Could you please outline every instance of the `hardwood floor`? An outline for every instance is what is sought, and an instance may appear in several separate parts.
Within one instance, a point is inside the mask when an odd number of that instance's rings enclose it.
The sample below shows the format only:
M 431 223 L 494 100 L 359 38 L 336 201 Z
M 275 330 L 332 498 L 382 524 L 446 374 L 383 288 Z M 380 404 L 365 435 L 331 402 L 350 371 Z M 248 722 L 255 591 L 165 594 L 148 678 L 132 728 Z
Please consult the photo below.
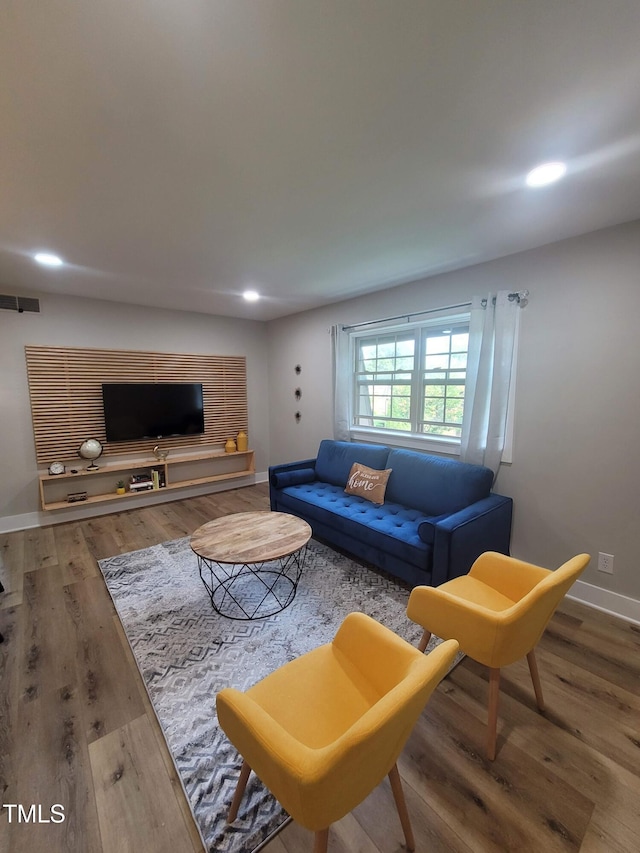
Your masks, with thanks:
M 82 521 L 0 535 L 1 575 L 6 591 L 0 598 L 0 629 L 6 640 L 0 647 L 0 787 L 4 807 L 0 812 L 0 853 L 123 853 L 202 853 L 201 843 L 138 671 L 96 563 L 99 559 L 187 535 L 206 521 L 227 513 L 268 509 L 267 486 L 260 485 Z M 498 753 L 495 763 L 484 758 L 488 677 L 483 668 L 466 658 L 440 685 L 410 738 L 399 763 L 418 851 L 469 853 L 484 851 L 567 851 L 631 853 L 640 849 L 640 628 L 565 599 L 537 650 L 547 711 L 538 714 L 525 661 L 503 672 L 498 728 Z M 399 853 L 402 835 L 389 784 L 385 782 L 359 807 L 330 830 L 329 853 Z M 291 822 L 266 848 L 267 853 L 311 853 L 312 835 Z M 36 807 L 29 822 L 20 821 L 17 806 Z M 55 803 L 64 806 L 65 822 L 59 822 L 60 810 L 49 811 Z M 48 824 L 32 822 L 38 806 Z

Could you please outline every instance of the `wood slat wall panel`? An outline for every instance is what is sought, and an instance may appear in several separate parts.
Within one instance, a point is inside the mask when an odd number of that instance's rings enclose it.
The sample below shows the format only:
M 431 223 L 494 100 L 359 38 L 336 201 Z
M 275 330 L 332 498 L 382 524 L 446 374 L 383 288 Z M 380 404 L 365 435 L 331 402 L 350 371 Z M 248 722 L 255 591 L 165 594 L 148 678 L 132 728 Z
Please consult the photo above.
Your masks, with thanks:
M 164 448 L 193 448 L 214 444 L 222 444 L 241 430 L 248 431 L 246 359 L 242 357 L 92 349 L 26 346 L 25 351 L 37 463 L 47 465 L 54 459 L 76 459 L 78 446 L 87 438 L 95 437 L 103 444 L 105 456 L 150 451 L 157 442 L 152 440 L 107 444 L 104 427 L 101 386 L 103 382 L 202 382 L 205 416 L 205 432 L 200 436 L 178 437 L 161 440 Z

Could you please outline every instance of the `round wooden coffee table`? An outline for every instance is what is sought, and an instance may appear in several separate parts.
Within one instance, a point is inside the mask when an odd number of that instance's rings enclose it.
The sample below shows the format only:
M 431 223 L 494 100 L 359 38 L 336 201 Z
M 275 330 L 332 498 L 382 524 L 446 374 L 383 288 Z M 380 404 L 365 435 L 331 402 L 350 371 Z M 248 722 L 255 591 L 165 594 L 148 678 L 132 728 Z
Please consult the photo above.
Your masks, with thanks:
M 229 619 L 250 620 L 269 617 L 283 610 L 293 601 L 303 569 L 307 544 L 312 534 L 311 528 L 305 521 L 286 513 L 264 511 L 233 514 L 216 519 L 201 526 L 191 536 L 190 545 L 197 557 L 200 577 L 209 595 L 213 609 Z

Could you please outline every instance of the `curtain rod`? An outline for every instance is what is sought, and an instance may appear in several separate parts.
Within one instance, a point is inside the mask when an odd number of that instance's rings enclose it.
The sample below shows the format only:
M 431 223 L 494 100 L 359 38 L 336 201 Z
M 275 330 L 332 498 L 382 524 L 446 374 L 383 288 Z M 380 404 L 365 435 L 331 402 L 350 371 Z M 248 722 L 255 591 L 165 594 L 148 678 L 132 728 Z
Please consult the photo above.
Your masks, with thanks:
M 379 323 L 384 323 L 404 319 L 409 322 L 411 318 L 433 313 L 467 307 L 471 307 L 471 301 L 462 303 L 406 314 L 364 322 L 356 324 L 342 326 L 342 330 L 346 331 L 362 327 Z
M 456 309 L 470 307 L 473 302 L 467 302 L 420 311 L 391 317 L 354 324 L 342 326 L 342 330 L 346 331 L 380 323 L 385 323 L 405 319 L 408 323 L 413 318 L 437 312 L 454 310 Z M 525 307 L 528 300 L 529 290 L 517 292 L 512 292 L 508 294 L 509 301 L 516 301 L 521 307 Z

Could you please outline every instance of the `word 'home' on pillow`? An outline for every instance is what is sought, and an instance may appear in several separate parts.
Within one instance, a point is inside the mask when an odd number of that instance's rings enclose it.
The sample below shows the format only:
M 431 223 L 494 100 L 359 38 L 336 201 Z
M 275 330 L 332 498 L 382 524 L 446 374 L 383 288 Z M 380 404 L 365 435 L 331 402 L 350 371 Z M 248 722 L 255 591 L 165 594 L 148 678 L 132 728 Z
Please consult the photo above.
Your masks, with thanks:
M 356 462 L 352 465 L 345 489 L 345 493 L 359 496 L 377 505 L 383 505 L 388 480 L 391 473 L 392 469 L 379 470 L 373 469 Z

